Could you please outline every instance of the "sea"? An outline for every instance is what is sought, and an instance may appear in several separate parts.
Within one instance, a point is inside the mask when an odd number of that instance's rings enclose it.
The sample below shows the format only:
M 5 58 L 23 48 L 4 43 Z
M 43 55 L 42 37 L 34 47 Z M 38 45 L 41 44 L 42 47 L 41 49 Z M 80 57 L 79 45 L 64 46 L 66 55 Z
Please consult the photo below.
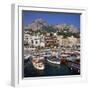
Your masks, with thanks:
M 33 65 L 31 61 L 29 61 L 25 63 L 24 62 L 24 66 L 23 71 L 24 69 L 23 73 L 24 75 L 22 76 L 27 77 L 42 77 L 55 76 L 60 76 L 73 75 L 80 75 L 80 73 L 75 72 L 75 71 L 70 69 L 70 67 L 69 67 L 65 64 L 61 64 L 58 66 L 53 65 L 49 64 L 47 60 L 43 63 L 45 64 L 45 69 L 40 71 L 41 70 L 37 70 L 37 69 L 33 67 Z

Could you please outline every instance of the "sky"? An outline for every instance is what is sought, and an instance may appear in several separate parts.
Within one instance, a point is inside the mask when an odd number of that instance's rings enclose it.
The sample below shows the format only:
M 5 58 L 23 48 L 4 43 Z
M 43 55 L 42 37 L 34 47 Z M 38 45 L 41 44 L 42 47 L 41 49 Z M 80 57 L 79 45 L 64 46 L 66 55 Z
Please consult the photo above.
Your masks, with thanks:
M 62 24 L 69 24 L 70 25 L 71 24 L 78 28 L 80 28 L 80 14 L 72 13 L 62 13 L 48 12 L 47 12 L 33 11 L 23 11 L 22 14 L 23 24 L 26 25 L 33 23 L 31 22 L 39 18 L 41 18 L 46 21 L 49 25 Z

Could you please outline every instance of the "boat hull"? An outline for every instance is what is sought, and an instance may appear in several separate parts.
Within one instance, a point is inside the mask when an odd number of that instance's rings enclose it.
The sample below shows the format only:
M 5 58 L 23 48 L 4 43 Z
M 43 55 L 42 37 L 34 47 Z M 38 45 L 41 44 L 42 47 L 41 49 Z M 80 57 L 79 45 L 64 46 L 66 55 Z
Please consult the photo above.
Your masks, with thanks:
M 61 62 L 52 61 L 48 59 L 47 60 L 47 64 L 48 64 L 55 67 L 60 67 Z
M 44 63 L 42 66 L 40 66 L 35 63 L 33 63 L 34 68 L 41 71 L 45 69 Z

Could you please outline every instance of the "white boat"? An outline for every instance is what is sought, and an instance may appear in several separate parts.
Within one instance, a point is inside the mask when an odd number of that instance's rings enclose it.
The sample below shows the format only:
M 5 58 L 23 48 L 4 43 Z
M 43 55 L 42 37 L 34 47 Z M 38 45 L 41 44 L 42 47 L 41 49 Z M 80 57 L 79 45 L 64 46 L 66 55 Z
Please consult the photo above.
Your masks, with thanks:
M 53 64 L 58 64 L 59 66 L 61 62 L 59 61 L 52 61 L 48 59 L 47 60 L 47 61 Z
M 24 55 L 24 60 L 27 60 L 30 56 L 31 55 Z
M 56 67 L 60 67 L 61 62 L 60 58 L 56 57 L 52 58 L 54 57 L 50 58 L 47 58 L 47 62 L 48 64 Z
M 80 55 L 77 55 L 77 59 L 81 60 L 80 59 Z
M 35 69 L 40 70 L 44 70 L 45 68 L 45 64 L 44 66 L 43 60 L 40 60 L 44 58 L 40 57 L 42 58 L 38 57 L 40 58 L 33 58 L 32 63 Z
M 33 63 L 34 68 L 38 70 L 44 70 L 45 67 L 43 63 L 41 62 L 37 63 Z

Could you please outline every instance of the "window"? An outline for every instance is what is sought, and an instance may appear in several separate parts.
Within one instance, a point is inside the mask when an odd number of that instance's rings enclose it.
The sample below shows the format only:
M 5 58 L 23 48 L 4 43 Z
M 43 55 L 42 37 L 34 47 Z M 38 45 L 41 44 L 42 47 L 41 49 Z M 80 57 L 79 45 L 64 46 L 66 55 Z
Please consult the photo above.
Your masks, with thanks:
M 31 40 L 32 45 L 33 44 L 33 40 Z
M 39 42 L 36 41 L 35 43 L 37 44 Z

